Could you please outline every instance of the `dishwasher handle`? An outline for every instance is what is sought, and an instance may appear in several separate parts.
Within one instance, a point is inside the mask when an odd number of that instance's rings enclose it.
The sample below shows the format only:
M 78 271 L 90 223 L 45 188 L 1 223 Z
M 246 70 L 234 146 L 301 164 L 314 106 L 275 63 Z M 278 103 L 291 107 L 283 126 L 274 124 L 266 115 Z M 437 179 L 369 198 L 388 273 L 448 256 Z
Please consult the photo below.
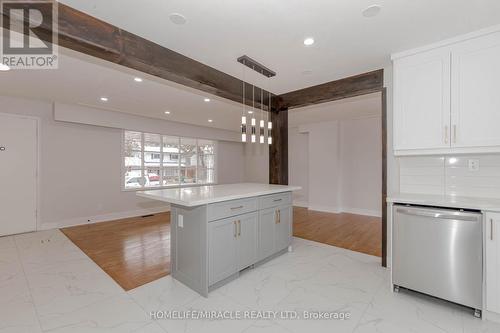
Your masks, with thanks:
M 425 217 L 463 221 L 480 222 L 480 215 L 474 213 L 458 212 L 460 211 L 452 212 L 447 212 L 428 210 L 421 209 L 417 209 L 397 208 L 396 212 L 401 214 L 414 216 Z

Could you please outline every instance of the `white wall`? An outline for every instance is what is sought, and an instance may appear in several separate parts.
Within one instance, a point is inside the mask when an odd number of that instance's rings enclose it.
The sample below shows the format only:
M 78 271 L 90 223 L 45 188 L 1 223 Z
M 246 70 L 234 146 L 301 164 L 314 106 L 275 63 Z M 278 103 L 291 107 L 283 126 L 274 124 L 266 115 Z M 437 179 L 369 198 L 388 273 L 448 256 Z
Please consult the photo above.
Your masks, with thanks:
M 219 141 L 217 149 L 217 180 L 219 184 L 226 184 L 248 182 L 248 181 L 245 177 L 245 165 L 244 146 L 241 142 Z
M 399 192 L 399 166 L 397 160 L 394 155 L 393 144 L 393 70 L 392 65 L 384 68 L 384 87 L 386 87 L 387 109 L 386 119 L 387 137 L 387 193 L 389 197 L 391 194 Z
M 332 212 L 347 212 L 381 217 L 382 161 L 381 128 L 381 116 L 373 117 L 357 118 L 303 125 L 289 129 L 289 162 L 290 184 L 302 186 L 302 190 L 294 193 L 294 204 L 307 207 L 313 210 Z
M 339 212 L 340 202 L 340 179 L 339 181 L 340 166 L 339 159 L 340 151 L 338 142 L 340 133 L 339 122 L 334 121 L 304 125 L 298 128 L 301 133 L 308 132 L 308 158 L 309 162 L 308 169 L 308 207 L 313 210 L 332 212 Z
M 370 117 L 368 118 L 345 120 L 341 121 L 340 155 L 341 167 L 341 211 L 357 214 L 375 216 L 381 216 L 382 164 L 382 144 L 381 117 Z
M 1 112 L 35 116 L 40 119 L 40 146 L 39 189 L 40 195 L 38 229 L 43 229 L 88 223 L 167 210 L 168 206 L 157 202 L 139 198 L 132 192 L 121 192 L 121 130 L 119 129 L 54 121 L 52 103 L 39 101 L 0 96 Z M 218 164 L 221 168 L 218 174 L 218 183 L 232 183 L 244 179 L 244 164 L 243 145 L 235 142 L 220 142 Z M 186 136 L 197 137 L 197 132 L 192 126 Z M 165 121 L 157 120 L 155 127 Z M 207 133 L 204 127 L 202 133 Z
M 298 127 L 290 127 L 288 138 L 289 182 L 292 185 L 300 186 L 301 190 L 293 192 L 293 202 L 295 206 L 308 207 L 309 197 L 309 181 L 308 183 L 309 175 L 309 134 L 306 132 L 301 134 Z
M 246 182 L 263 183 L 269 184 L 269 148 L 267 144 L 257 144 L 246 143 L 244 146 L 244 177 Z

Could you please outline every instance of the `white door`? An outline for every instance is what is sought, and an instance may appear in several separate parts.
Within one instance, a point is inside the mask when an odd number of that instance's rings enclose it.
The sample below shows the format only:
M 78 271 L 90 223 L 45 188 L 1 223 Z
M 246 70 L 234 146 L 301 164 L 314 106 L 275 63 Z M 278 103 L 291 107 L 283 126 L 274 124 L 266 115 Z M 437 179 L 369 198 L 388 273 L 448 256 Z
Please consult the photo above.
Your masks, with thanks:
M 395 60 L 394 65 L 394 150 L 449 148 L 450 118 L 450 51 L 446 49 L 440 49 Z
M 27 232 L 36 230 L 37 176 L 37 120 L 15 116 L 5 115 L 0 115 L 0 236 Z
M 457 44 L 452 51 L 452 146 L 460 147 L 500 146 L 500 95 L 498 78 L 500 77 L 500 32 Z
M 486 304 L 487 310 L 498 313 L 500 313 L 500 213 L 488 213 L 486 216 L 486 261 L 485 259 L 486 267 Z

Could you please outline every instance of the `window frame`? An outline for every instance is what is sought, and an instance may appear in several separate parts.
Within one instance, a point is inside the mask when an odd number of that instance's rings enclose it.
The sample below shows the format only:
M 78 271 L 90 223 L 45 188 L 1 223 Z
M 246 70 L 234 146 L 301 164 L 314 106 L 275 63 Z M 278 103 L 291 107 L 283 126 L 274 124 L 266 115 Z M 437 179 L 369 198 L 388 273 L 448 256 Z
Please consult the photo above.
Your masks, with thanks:
M 121 135 L 121 192 L 131 192 L 149 190 L 197 187 L 202 186 L 217 185 L 218 183 L 217 161 L 218 147 L 218 141 L 211 139 L 197 138 L 171 135 L 167 134 L 154 133 L 123 129 Z M 126 132 L 135 132 L 141 134 L 141 148 L 140 152 L 141 158 L 141 166 L 136 169 L 141 171 L 140 177 L 145 177 L 146 168 L 144 158 L 146 153 L 152 153 L 145 150 L 145 134 L 156 135 L 160 135 L 160 164 L 159 168 L 160 174 L 160 184 L 163 184 L 163 178 L 164 148 L 163 141 L 165 136 L 177 139 L 179 148 L 177 169 L 179 178 L 179 183 L 174 185 L 166 185 L 131 188 L 127 188 L 125 184 L 125 179 L 128 168 L 125 165 L 125 136 Z M 196 157 L 197 161 L 196 170 L 196 183 L 184 184 L 181 183 L 181 156 L 180 145 L 182 139 L 195 140 L 196 144 Z M 200 167 L 199 164 L 200 157 L 198 148 L 200 139 L 202 141 L 211 141 L 214 145 L 214 164 L 213 168 L 203 168 L 207 170 L 213 170 L 214 174 L 214 181 L 211 183 L 198 183 L 198 176 Z M 138 150 L 134 150 L 135 152 L 139 152 Z

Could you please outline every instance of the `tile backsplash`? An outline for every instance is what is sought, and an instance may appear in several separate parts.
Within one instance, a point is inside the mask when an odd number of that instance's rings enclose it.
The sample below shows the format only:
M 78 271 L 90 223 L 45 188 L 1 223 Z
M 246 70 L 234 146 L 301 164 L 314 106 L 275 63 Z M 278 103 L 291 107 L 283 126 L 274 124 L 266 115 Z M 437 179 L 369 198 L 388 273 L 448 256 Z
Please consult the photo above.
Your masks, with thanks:
M 458 155 L 456 156 L 427 156 L 405 157 L 399 158 L 400 176 L 400 192 L 405 193 L 434 194 L 441 194 L 474 197 L 483 197 L 500 198 L 500 155 Z

